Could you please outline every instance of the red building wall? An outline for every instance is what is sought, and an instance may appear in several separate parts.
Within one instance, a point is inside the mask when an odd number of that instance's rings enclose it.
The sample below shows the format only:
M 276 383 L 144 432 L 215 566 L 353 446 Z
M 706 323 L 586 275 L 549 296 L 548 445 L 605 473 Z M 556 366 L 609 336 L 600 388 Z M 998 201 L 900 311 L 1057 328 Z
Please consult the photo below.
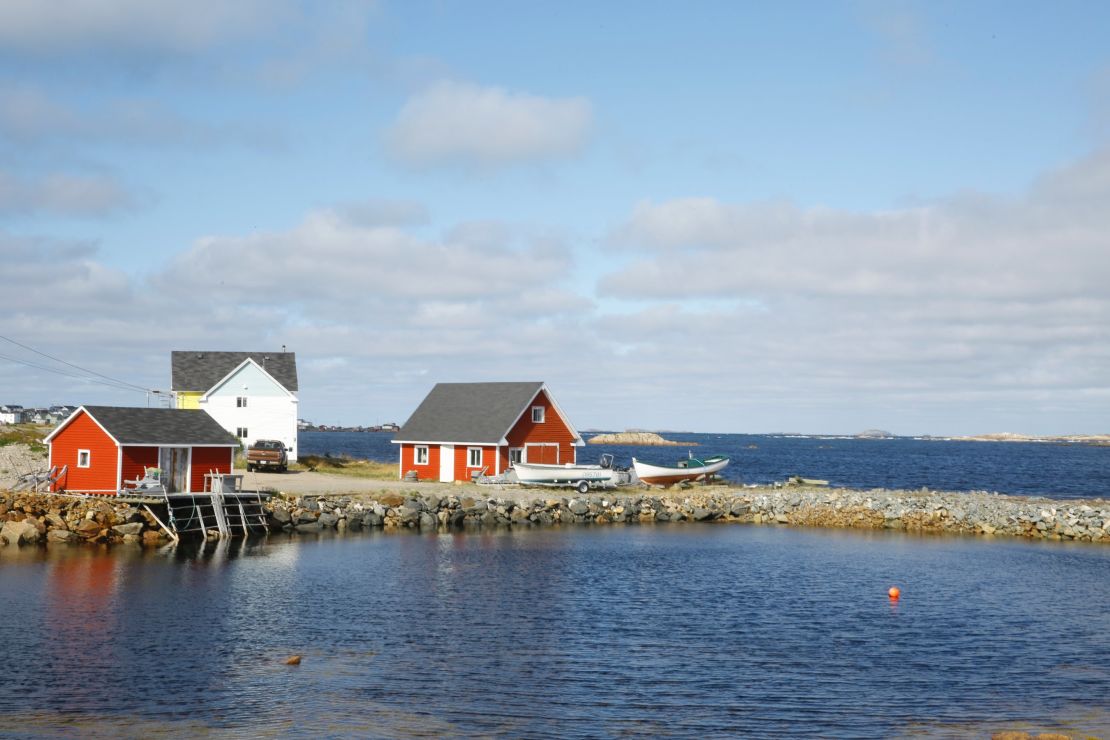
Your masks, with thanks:
M 559 415 L 545 392 L 541 391 L 530 404 L 528 408 L 506 437 L 510 447 L 524 447 L 529 443 L 558 443 L 558 463 L 576 463 L 576 448 L 574 444 L 574 437 L 570 429 Z M 537 423 L 532 422 L 532 406 L 544 406 L 544 422 Z M 508 450 L 503 450 L 503 470 L 508 463 Z
M 68 466 L 67 474 L 55 484 L 54 489 L 81 492 L 113 493 L 117 492 L 117 472 L 119 468 L 118 449 L 114 441 L 92 419 L 86 412 L 82 411 L 65 426 L 50 442 L 50 464 L 59 468 Z M 90 450 L 89 468 L 78 468 L 78 450 Z
M 234 448 L 224 447 L 193 447 L 191 457 L 190 490 L 194 492 L 204 492 L 205 474 L 212 472 L 226 474 L 231 473 Z
M 454 451 L 454 480 L 468 482 L 472 480 L 474 473 L 486 470 L 486 475 L 493 475 L 495 471 L 496 450 L 495 446 L 482 446 L 482 464 L 477 466 L 469 466 L 469 447 L 465 445 L 456 445 Z
M 419 480 L 430 480 L 435 481 L 439 479 L 440 465 L 440 450 L 438 445 L 429 445 L 428 465 L 416 465 L 414 459 L 414 448 L 418 445 L 408 444 L 402 444 L 400 455 L 401 463 L 400 468 L 401 478 L 410 471 L 415 470 Z
M 159 452 L 157 447 L 124 446 L 122 457 L 122 481 L 141 479 L 144 475 L 144 467 L 158 467 Z

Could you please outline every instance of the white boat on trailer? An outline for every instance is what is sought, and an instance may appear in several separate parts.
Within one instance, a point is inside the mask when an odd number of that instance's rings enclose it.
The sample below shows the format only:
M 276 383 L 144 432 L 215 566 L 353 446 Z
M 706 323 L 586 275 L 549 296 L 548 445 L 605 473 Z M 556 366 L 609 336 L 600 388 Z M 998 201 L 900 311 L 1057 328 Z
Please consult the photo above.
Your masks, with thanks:
M 523 485 L 573 487 L 580 493 L 585 493 L 592 488 L 611 488 L 631 482 L 631 477 L 627 469 L 621 469 L 614 466 L 612 455 L 604 454 L 598 464 L 579 464 L 575 463 L 557 464 L 544 464 L 517 462 L 513 464 L 512 469 L 518 482 Z
M 645 463 L 633 458 L 633 467 L 638 478 L 641 482 L 651 485 L 659 485 L 667 487 L 676 483 L 701 480 L 713 475 L 728 465 L 730 461 L 728 457 L 718 455 L 702 459 L 693 458 L 691 454 L 688 460 L 680 460 L 675 466 L 662 466 Z

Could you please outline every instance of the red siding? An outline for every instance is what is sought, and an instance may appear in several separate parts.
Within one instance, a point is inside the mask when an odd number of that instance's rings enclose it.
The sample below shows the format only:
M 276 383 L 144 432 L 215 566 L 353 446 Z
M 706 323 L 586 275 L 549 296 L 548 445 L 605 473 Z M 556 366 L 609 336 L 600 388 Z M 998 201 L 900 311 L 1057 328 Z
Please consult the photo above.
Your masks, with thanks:
M 414 461 L 414 449 L 416 445 L 410 444 L 402 444 L 400 452 L 401 472 L 401 478 L 410 471 L 415 470 L 419 480 L 430 480 L 434 481 L 439 479 L 440 461 L 440 451 L 438 445 L 428 445 L 428 465 L 416 465 Z
M 122 481 L 141 479 L 144 475 L 144 467 L 158 467 L 159 451 L 157 447 L 124 446 L 122 458 Z
M 50 442 L 51 465 L 57 466 L 59 470 L 64 466 L 68 466 L 67 474 L 55 484 L 54 490 L 64 490 L 78 492 L 93 492 L 109 494 L 117 492 L 117 475 L 119 468 L 118 449 L 114 442 L 92 419 L 86 412 L 82 411 L 65 426 Z M 78 452 L 81 448 L 90 451 L 90 468 L 77 468 Z
M 528 443 L 558 443 L 558 463 L 576 463 L 576 449 L 573 435 L 567 425 L 559 415 L 545 392 L 541 391 L 529 405 L 520 419 L 506 437 L 511 447 L 524 447 Z M 544 406 L 544 422 L 538 423 L 532 422 L 532 406 Z M 507 450 L 504 457 L 507 465 Z
M 482 446 L 482 464 L 474 467 L 469 466 L 469 447 L 465 445 L 456 445 L 454 453 L 454 480 L 467 482 L 471 481 L 474 473 L 486 469 L 486 475 L 494 475 L 496 448 L 492 446 Z
M 194 492 L 204 491 L 205 475 L 211 472 L 227 474 L 232 473 L 233 448 L 223 447 L 193 447 L 191 459 L 190 489 Z

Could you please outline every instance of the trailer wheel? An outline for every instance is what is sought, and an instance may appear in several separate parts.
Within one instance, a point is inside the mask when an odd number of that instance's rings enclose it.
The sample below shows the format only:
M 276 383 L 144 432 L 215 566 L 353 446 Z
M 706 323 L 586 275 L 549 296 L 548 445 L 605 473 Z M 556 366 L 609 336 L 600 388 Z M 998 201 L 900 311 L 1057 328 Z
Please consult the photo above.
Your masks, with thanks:
M 587 481 L 580 481 L 576 487 L 577 492 L 581 494 L 586 494 L 589 490 L 589 485 Z

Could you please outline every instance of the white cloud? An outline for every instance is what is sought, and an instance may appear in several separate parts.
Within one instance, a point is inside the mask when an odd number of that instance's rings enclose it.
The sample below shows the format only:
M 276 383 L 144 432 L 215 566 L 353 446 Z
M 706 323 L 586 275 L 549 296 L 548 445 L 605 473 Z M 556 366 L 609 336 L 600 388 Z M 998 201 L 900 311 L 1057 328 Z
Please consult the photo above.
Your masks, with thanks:
M 587 99 L 580 97 L 557 99 L 458 82 L 442 81 L 410 98 L 400 111 L 386 138 L 389 152 L 400 161 L 415 167 L 444 165 L 483 169 L 576 155 L 584 148 L 592 123 L 592 107 Z
M 7 213 L 22 214 L 41 212 L 78 216 L 101 216 L 133 206 L 135 201 L 122 186 L 112 178 L 103 176 L 89 176 L 58 173 L 31 180 L 11 175 L 0 170 L 0 215 Z
M 253 36 L 294 11 L 296 6 L 284 0 L 238 0 L 234 2 L 219 0 L 196 0 L 186 3 L 169 0 L 53 0 L 47 3 L 36 0 L 7 0 L 0 4 L 0 48 L 16 49 L 43 54 L 64 53 L 100 48 L 116 51 L 161 49 L 176 52 L 192 52 L 240 38 Z

